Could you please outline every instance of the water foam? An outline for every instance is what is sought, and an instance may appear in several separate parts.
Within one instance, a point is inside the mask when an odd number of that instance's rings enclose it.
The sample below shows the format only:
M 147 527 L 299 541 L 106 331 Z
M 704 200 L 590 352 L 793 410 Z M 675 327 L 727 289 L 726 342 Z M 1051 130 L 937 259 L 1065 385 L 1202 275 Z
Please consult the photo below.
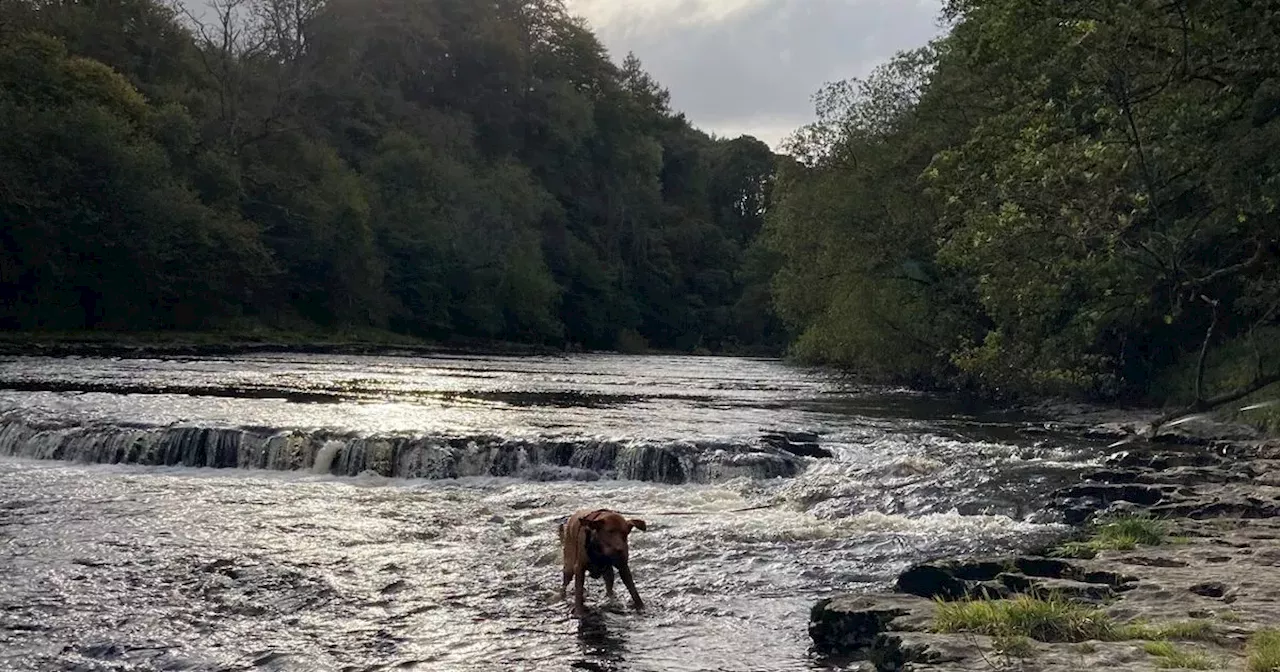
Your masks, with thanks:
M 805 459 L 762 445 L 729 441 L 667 441 L 579 437 L 513 438 L 488 435 L 469 436 L 361 435 L 308 430 L 186 426 L 152 427 L 103 424 L 48 426 L 10 417 L 0 422 L 0 455 L 84 463 L 299 471 L 351 476 L 367 473 L 393 478 L 418 479 L 453 479 L 472 476 L 512 477 L 540 481 L 618 479 L 666 483 L 713 482 L 745 477 L 765 479 L 794 476 L 804 468 Z

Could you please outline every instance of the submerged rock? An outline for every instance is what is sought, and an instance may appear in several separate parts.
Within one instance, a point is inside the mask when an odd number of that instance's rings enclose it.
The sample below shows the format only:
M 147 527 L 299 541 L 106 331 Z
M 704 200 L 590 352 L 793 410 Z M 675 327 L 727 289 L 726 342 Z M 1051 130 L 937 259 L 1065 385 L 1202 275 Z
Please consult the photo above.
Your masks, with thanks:
M 828 450 L 819 446 L 819 435 L 811 432 L 798 432 L 770 431 L 762 434 L 761 439 L 766 445 L 800 457 L 821 458 L 830 458 L 834 455 Z

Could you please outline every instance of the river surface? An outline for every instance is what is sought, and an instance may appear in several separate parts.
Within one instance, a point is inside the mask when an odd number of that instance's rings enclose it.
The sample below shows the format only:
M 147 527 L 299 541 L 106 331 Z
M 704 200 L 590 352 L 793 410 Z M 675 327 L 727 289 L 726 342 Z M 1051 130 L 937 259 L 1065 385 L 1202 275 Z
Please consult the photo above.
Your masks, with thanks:
M 760 359 L 599 355 L 559 357 L 355 356 L 283 354 L 179 359 L 9 358 L 0 366 L 0 670 L 753 670 L 816 670 L 837 665 L 811 656 L 806 628 L 808 607 L 826 594 L 880 588 L 910 563 L 945 554 L 1010 550 L 1048 539 L 1062 530 L 1044 509 L 1047 494 L 1103 455 L 1105 444 L 1034 419 L 977 409 L 910 391 L 867 387 L 829 372 Z M 605 601 L 600 582 L 588 582 L 590 614 L 579 621 L 560 599 L 556 522 L 577 508 L 610 507 L 647 520 L 650 530 L 631 534 L 633 567 L 646 612 Z

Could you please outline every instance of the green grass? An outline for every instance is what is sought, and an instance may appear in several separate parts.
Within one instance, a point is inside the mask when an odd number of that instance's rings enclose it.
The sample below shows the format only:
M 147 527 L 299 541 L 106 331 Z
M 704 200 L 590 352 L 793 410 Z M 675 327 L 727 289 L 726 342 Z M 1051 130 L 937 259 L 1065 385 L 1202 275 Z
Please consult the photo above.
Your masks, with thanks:
M 1251 672 L 1280 672 L 1280 630 L 1270 629 L 1256 632 L 1249 640 L 1246 648 L 1247 654 L 1247 669 Z
M 967 632 L 1002 637 L 1022 636 L 1045 642 L 1079 642 L 1096 639 L 1111 639 L 1116 626 L 1104 612 L 1055 597 L 1044 599 L 1026 596 L 1021 596 L 1010 600 L 973 600 L 950 602 L 939 602 L 933 625 L 935 631 L 945 633 Z
M 1145 652 L 1159 659 L 1157 663 L 1157 669 L 1181 669 L 1206 670 L 1218 667 L 1208 656 L 1201 652 L 1181 649 L 1168 642 L 1161 641 L 1159 642 L 1149 642 L 1144 645 Z
M 1102 610 L 1053 596 L 1046 598 L 1020 596 L 1005 600 L 965 600 L 950 602 L 938 600 L 932 630 L 942 633 L 974 633 L 1000 638 L 1025 637 L 1044 642 L 1067 642 L 1141 640 L 1212 641 L 1217 637 L 1211 622 L 1204 620 L 1180 621 L 1158 624 L 1140 623 L 1118 624 Z
M 1083 541 L 1069 542 L 1058 547 L 1051 554 L 1060 557 L 1083 558 L 1092 558 L 1102 551 L 1114 550 L 1119 551 L 1132 550 L 1140 546 L 1156 546 L 1169 543 L 1179 543 L 1179 539 L 1170 536 L 1170 525 L 1165 521 L 1142 515 L 1127 515 L 1106 520 L 1095 525 L 1091 528 L 1089 537 Z
M 1228 610 L 1217 615 L 1218 619 L 1225 623 L 1229 623 L 1234 624 L 1243 622 L 1243 616 L 1236 612 Z
M 1216 633 L 1211 622 L 1207 620 L 1191 620 L 1189 621 L 1178 621 L 1160 624 L 1150 624 L 1143 622 L 1128 624 L 1121 626 L 1117 629 L 1117 639 L 1169 640 L 1190 641 L 1213 641 L 1216 637 Z
M 1127 516 L 1110 520 L 1098 526 L 1091 541 L 1100 550 L 1131 550 L 1139 546 L 1156 546 L 1166 542 L 1170 531 L 1168 522 L 1144 516 Z

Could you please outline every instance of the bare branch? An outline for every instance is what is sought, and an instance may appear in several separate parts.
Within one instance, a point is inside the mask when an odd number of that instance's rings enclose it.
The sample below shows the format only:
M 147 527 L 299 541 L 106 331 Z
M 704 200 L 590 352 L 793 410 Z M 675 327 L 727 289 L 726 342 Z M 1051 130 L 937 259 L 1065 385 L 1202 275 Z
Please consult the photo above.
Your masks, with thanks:
M 1199 402 L 1161 416 L 1151 423 L 1149 435 L 1153 436 L 1158 429 L 1174 420 L 1200 412 L 1212 410 L 1223 405 L 1238 401 L 1260 390 L 1280 382 L 1280 370 L 1264 376 L 1259 376 L 1249 383 L 1236 389 Z
M 1250 271 L 1261 265 L 1266 259 L 1270 251 L 1270 245 L 1259 243 L 1254 254 L 1250 259 L 1234 265 L 1219 269 L 1199 278 L 1190 280 L 1182 284 L 1183 287 L 1194 288 L 1202 287 L 1222 278 Z
M 1200 299 L 1210 305 L 1212 309 L 1212 315 L 1211 322 L 1206 332 L 1198 358 L 1195 382 L 1195 403 L 1199 405 L 1204 399 L 1204 376 L 1208 352 L 1219 322 L 1220 313 L 1218 300 L 1201 295 Z

